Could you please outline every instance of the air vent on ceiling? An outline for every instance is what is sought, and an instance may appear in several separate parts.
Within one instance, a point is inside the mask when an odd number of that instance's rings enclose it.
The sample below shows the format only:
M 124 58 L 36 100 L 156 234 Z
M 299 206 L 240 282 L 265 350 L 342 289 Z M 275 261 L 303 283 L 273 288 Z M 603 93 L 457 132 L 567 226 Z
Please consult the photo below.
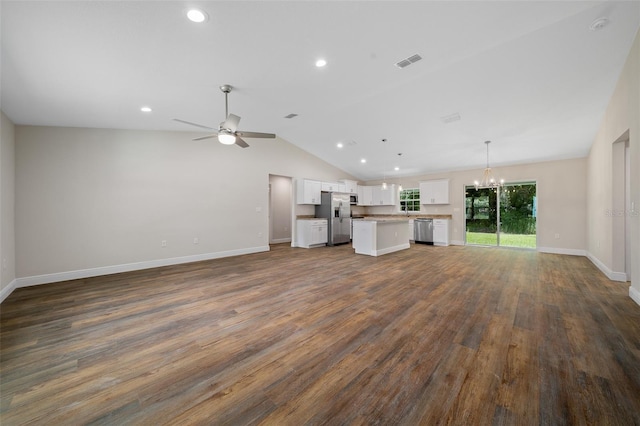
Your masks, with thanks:
M 395 66 L 402 69 L 422 59 L 421 55 L 416 54 L 411 56 L 396 63 Z
M 292 113 L 287 115 L 283 118 L 291 119 L 298 116 L 298 114 Z
M 459 121 L 461 118 L 459 113 L 455 113 L 442 117 L 441 116 L 441 121 L 446 124 L 453 123 L 451 122 Z

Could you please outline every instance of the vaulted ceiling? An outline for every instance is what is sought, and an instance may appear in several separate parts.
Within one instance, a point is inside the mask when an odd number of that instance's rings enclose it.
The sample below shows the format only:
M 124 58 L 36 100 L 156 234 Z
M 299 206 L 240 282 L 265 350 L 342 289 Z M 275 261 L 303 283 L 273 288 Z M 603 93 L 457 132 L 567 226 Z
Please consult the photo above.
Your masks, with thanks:
M 178 118 L 214 127 L 224 119 L 224 97 L 218 87 L 226 83 L 235 87 L 229 98 L 229 111 L 242 117 L 240 129 L 277 133 L 279 137 L 366 181 L 386 176 L 423 174 L 447 170 L 479 168 L 486 164 L 484 140 L 491 140 L 490 163 L 495 166 L 586 156 L 640 24 L 640 2 L 527 1 L 303 1 L 155 2 L 145 1 L 2 1 L 2 109 L 15 124 L 185 131 L 185 140 L 206 132 L 172 120 Z M 209 18 L 199 25 L 185 18 L 189 7 L 199 7 Z M 394 64 L 417 53 L 422 59 L 402 69 Z M 325 67 L 314 66 L 319 57 L 328 61 Z M 150 114 L 139 111 L 142 105 L 152 107 Z M 262 138 L 249 143 L 271 143 Z M 214 139 L 194 143 L 217 143 Z

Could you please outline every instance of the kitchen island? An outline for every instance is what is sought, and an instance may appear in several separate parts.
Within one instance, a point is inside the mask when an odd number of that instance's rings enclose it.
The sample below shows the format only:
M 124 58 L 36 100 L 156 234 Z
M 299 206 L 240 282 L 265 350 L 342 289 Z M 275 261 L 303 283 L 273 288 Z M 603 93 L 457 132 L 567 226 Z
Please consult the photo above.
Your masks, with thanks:
M 353 231 L 352 246 L 357 254 L 361 254 L 373 256 L 378 256 L 410 248 L 409 238 L 408 219 L 399 218 L 387 219 L 376 219 L 366 218 L 353 220 Z

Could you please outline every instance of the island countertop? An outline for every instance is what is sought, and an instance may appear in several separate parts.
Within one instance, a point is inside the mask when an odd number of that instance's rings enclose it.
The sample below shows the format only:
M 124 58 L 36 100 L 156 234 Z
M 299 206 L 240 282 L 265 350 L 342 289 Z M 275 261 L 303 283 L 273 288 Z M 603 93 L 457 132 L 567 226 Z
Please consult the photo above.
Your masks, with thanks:
M 408 220 L 429 218 L 434 219 L 451 219 L 454 217 L 450 214 L 413 214 L 409 215 L 403 214 L 367 214 L 363 215 L 365 219 L 383 219 L 387 218 L 392 219 L 400 219 L 400 218 Z
M 409 221 L 409 218 L 405 218 L 383 217 L 365 217 L 360 219 L 355 219 L 353 220 L 373 221 L 381 223 L 388 223 L 403 222 L 405 223 Z

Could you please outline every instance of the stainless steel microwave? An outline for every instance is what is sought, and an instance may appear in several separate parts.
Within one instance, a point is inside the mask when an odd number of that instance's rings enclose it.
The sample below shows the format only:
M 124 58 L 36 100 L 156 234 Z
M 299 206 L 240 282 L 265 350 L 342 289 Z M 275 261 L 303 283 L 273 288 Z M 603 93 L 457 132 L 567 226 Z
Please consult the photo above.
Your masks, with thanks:
M 357 195 L 352 194 L 351 196 L 350 194 L 350 204 L 353 205 L 357 205 L 357 197 L 358 199 Z

